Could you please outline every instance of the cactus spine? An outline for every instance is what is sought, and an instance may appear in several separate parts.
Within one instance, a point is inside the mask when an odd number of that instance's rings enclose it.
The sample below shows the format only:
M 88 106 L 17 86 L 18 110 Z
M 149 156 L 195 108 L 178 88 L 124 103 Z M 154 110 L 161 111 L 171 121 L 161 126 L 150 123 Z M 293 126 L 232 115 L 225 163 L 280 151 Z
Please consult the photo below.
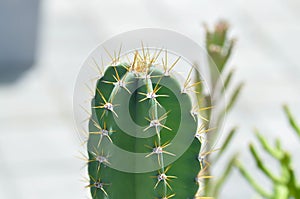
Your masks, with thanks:
M 193 107 L 192 101 L 187 91 L 190 87 L 190 76 L 182 87 L 170 71 L 179 60 L 178 58 L 172 66 L 168 67 L 166 58 L 161 68 L 154 64 L 161 51 L 157 52 L 150 56 L 149 52 L 145 53 L 143 47 L 143 53 L 135 52 L 133 61 L 129 63 L 113 64 L 107 68 L 103 75 L 96 83 L 95 95 L 91 102 L 92 112 L 89 122 L 89 133 L 87 146 L 88 150 L 88 160 L 89 186 L 93 199 L 148 199 L 158 198 L 165 199 L 170 198 L 189 199 L 196 198 L 198 187 L 198 174 L 201 168 L 198 158 L 201 144 L 198 138 L 200 133 L 197 116 L 191 113 Z M 142 172 L 126 172 L 110 167 L 114 162 L 135 167 L 152 164 L 159 169 Z M 123 159 L 117 155 L 118 151 L 111 146 L 117 146 L 118 149 L 125 150 L 134 154 L 145 153 L 144 160 L 142 164 L 137 158 Z M 186 134 L 182 142 L 186 141 L 191 143 L 186 150 L 178 153 L 181 149 L 180 143 L 175 145 L 173 141 L 178 133 Z M 130 128 L 130 133 L 123 129 L 124 125 Z M 172 158 L 176 160 L 168 165 Z

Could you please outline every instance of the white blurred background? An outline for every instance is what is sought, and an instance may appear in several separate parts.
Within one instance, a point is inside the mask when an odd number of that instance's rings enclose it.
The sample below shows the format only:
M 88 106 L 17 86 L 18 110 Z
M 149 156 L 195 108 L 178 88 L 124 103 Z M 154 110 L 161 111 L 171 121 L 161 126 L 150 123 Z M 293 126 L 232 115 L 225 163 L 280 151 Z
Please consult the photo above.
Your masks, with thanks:
M 297 156 L 300 149 L 299 142 L 290 130 L 281 108 L 282 103 L 288 103 L 296 117 L 300 120 L 300 67 L 299 63 L 300 29 L 300 2 L 296 0 L 254 0 L 250 1 L 234 0 L 223 1 L 217 0 L 204 1 L 194 0 L 181 1 L 177 0 L 129 0 L 125 1 L 117 0 L 108 1 L 92 0 L 41 0 L 38 5 L 38 16 L 33 16 L 28 20 L 18 11 L 26 8 L 18 2 L 28 2 L 26 9 L 34 9 L 37 2 L 30 0 L 0 0 L 0 7 L 4 8 L 10 3 L 14 4 L 11 13 L 16 19 L 12 21 L 8 14 L 1 21 L 0 34 L 1 40 L 0 49 L 18 48 L 18 39 L 23 38 L 28 45 L 27 36 L 35 41 L 35 64 L 31 67 L 11 66 L 14 70 L 8 69 L 6 60 L 0 64 L 1 81 L 0 86 L 0 199 L 22 199 L 85 198 L 87 193 L 84 188 L 85 182 L 80 182 L 83 162 L 76 157 L 82 149 L 73 123 L 72 100 L 74 84 L 82 62 L 98 44 L 116 34 L 133 29 L 147 27 L 155 27 L 171 29 L 187 35 L 202 46 L 204 41 L 204 32 L 202 24 L 206 23 L 212 26 L 218 19 L 226 19 L 232 26 L 231 33 L 238 41 L 228 68 L 236 67 L 235 82 L 245 81 L 246 85 L 233 112 L 228 116 L 225 130 L 234 125 L 239 125 L 239 132 L 233 143 L 230 152 L 240 151 L 242 160 L 256 177 L 266 188 L 270 188 L 270 183 L 255 169 L 255 165 L 247 149 L 247 143 L 253 140 L 253 128 L 257 127 L 269 138 L 280 137 L 284 141 L 284 146 L 295 154 L 295 167 L 300 167 L 300 160 Z M 221 193 L 222 198 L 255 198 L 255 193 L 238 173 L 234 172 Z M 38 18 L 37 35 L 26 29 L 27 23 Z M 277 165 L 265 156 L 268 165 L 276 171 Z M 214 168 L 216 174 L 223 168 L 221 163 Z M 18 60 L 16 52 L 12 49 L 12 60 Z M 22 44 L 23 54 L 31 49 Z M 15 21 L 23 27 L 19 29 L 14 26 Z M 14 38 L 7 29 L 15 30 Z M 229 156 L 229 152 L 222 156 L 225 161 Z

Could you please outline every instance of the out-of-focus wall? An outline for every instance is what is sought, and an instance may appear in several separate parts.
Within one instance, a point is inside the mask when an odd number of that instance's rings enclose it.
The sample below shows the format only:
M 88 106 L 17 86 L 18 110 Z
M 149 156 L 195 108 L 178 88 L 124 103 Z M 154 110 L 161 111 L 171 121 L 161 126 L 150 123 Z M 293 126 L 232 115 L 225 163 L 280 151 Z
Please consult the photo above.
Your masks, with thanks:
M 30 68 L 33 64 L 35 60 L 35 52 L 36 46 L 38 25 L 39 11 L 39 0 L 1 0 L 0 3 L 0 83 L 11 82 L 18 78 L 24 71 Z

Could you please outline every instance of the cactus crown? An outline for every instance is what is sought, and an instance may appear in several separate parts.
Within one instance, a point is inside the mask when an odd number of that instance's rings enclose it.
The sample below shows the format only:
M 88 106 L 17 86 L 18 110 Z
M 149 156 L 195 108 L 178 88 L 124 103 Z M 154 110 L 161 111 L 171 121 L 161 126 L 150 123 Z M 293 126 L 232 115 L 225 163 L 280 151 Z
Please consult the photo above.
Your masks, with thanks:
M 189 91 L 199 82 L 191 83 L 192 68 L 183 86 L 172 73 L 172 69 L 179 62 L 180 57 L 175 60 L 172 65 L 168 65 L 167 56 L 167 50 L 161 63 L 157 63 L 161 55 L 162 49 L 151 54 L 148 49 L 142 48 L 142 52 L 136 51 L 132 54 L 133 59 L 127 63 L 120 63 L 120 57 L 113 58 L 111 65 L 107 67 L 103 75 L 97 80 L 94 97 L 91 102 L 92 112 L 89 122 L 89 134 L 87 143 L 88 153 L 87 157 L 89 178 L 89 188 L 94 199 L 127 199 L 180 198 L 196 198 L 196 194 L 199 187 L 198 182 L 201 177 L 198 172 L 202 169 L 199 161 L 201 144 L 199 140 L 203 128 L 198 128 L 200 122 L 197 118 L 197 111 L 192 112 L 193 106 Z

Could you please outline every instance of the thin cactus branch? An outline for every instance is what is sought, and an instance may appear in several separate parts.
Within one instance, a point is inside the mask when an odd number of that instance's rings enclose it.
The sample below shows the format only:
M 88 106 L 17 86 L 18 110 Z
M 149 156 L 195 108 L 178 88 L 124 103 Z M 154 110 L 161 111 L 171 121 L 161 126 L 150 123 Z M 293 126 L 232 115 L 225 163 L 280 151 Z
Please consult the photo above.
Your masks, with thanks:
M 297 134 L 298 136 L 299 138 L 300 136 L 300 127 L 296 122 L 291 113 L 290 110 L 287 105 L 284 105 L 284 110 L 288 118 L 289 122 L 291 126 Z
M 216 155 L 215 159 L 213 160 L 216 161 L 222 156 L 222 155 L 230 145 L 232 141 L 232 139 L 233 139 L 237 129 L 237 127 L 232 128 L 231 130 L 225 139 L 221 147 L 220 148 L 220 149 Z M 236 156 L 237 155 L 233 156 L 236 157 Z
M 265 191 L 263 187 L 262 187 L 256 182 L 252 176 L 252 174 L 245 169 L 243 165 L 239 162 L 237 161 L 235 164 L 235 165 L 239 170 L 242 175 L 248 182 L 256 191 L 258 193 L 262 196 L 266 198 L 271 199 L 272 197 L 272 195 L 266 191 Z
M 237 161 L 235 165 L 239 170 L 242 175 L 247 181 L 254 189 L 257 193 L 266 198 L 273 199 L 300 199 L 300 186 L 296 179 L 295 172 L 292 165 L 291 157 L 288 151 L 285 151 L 281 146 L 280 140 L 276 138 L 275 146 L 271 146 L 266 138 L 256 129 L 255 134 L 257 139 L 265 151 L 267 153 L 277 160 L 280 166 L 280 176 L 275 176 L 272 171 L 268 169 L 260 156 L 254 146 L 255 145 L 250 145 L 250 151 L 253 157 L 257 164 L 257 166 L 266 176 L 273 184 L 273 192 L 269 194 L 259 185 L 255 182 L 251 175 L 241 163 Z M 300 138 L 300 134 L 298 134 L 298 125 L 292 114 L 287 106 L 284 106 L 283 108 L 289 121 L 291 126 L 295 131 Z
M 274 175 L 272 171 L 268 169 L 262 160 L 262 159 L 256 149 L 253 144 L 250 144 L 249 147 L 249 149 L 255 161 L 258 168 L 269 178 L 273 181 L 279 183 L 283 183 L 281 178 Z
M 257 138 L 259 142 L 265 151 L 269 153 L 272 156 L 278 160 L 281 160 L 283 158 L 284 154 L 284 153 L 281 148 L 271 146 L 265 137 L 256 129 L 255 132 Z
M 213 189 L 213 193 L 215 193 L 214 198 L 218 198 L 220 194 L 224 183 L 225 183 L 229 176 L 233 167 L 234 167 L 235 162 L 238 156 L 238 154 L 234 154 L 225 166 L 225 168 L 221 176 L 218 176 L 218 180 L 215 183 L 212 188 Z M 218 154 L 220 154 L 219 152 Z

